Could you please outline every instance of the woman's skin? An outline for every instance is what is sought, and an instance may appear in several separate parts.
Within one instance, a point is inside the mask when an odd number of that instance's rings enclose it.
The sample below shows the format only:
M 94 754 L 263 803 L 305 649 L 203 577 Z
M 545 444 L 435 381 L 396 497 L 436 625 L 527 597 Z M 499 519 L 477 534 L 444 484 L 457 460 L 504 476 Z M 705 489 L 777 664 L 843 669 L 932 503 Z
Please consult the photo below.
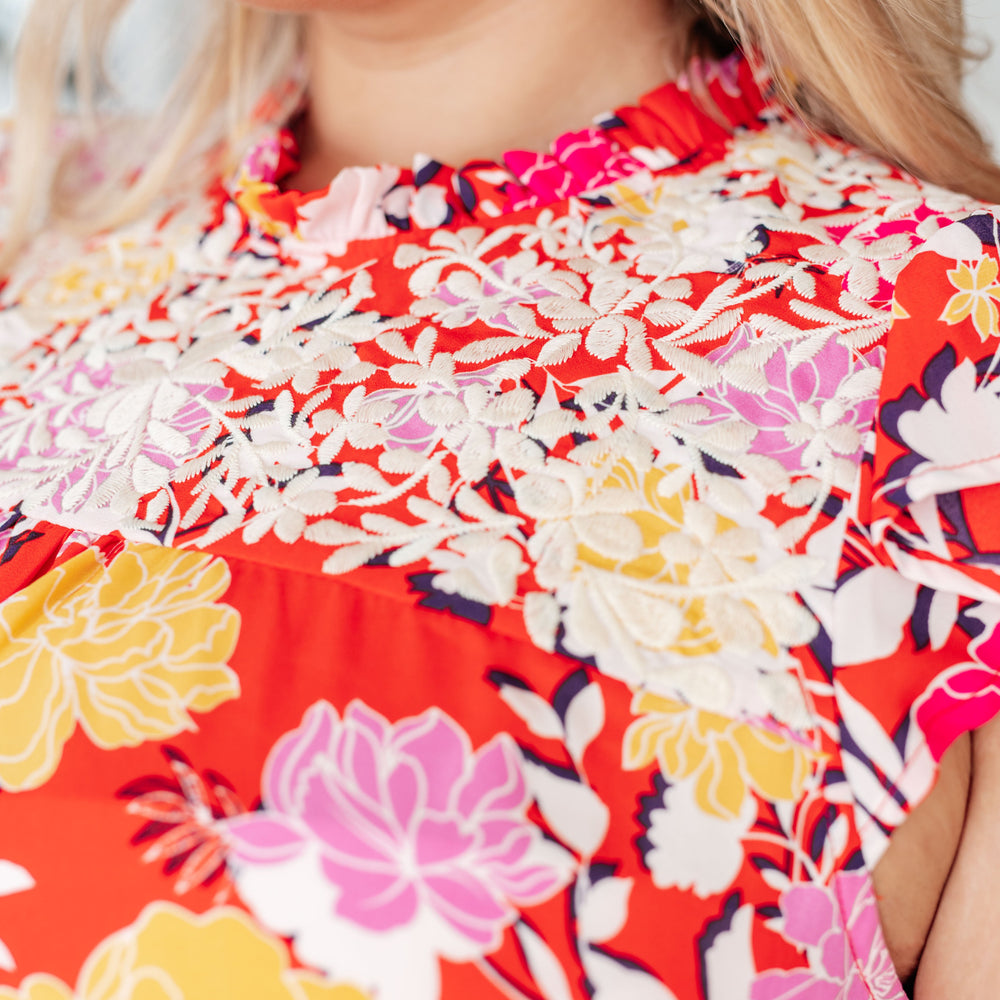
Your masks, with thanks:
M 300 132 L 301 168 L 290 184 L 306 191 L 324 186 L 342 167 L 383 163 L 408 164 L 418 152 L 454 164 L 498 156 L 508 149 L 544 149 L 555 135 L 586 126 L 595 113 L 628 103 L 677 74 L 690 21 L 664 0 L 254 0 L 253 7 L 302 13 L 307 19 L 310 104 Z M 919 966 L 917 1000 L 991 1000 L 1000 994 L 1000 985 L 989 979 L 977 957 L 994 952 L 993 930 L 1000 917 L 1000 867 L 991 861 L 992 816 L 1000 816 L 1000 720 L 961 740 L 945 755 L 936 789 L 893 835 L 890 847 L 873 874 L 889 951 L 904 980 Z
M 662 0 L 265 0 L 252 6 L 305 13 L 310 75 L 310 107 L 301 132 L 302 166 L 293 186 L 306 190 L 322 187 L 341 167 L 385 163 L 408 165 L 419 152 L 454 165 L 482 158 L 495 159 L 509 149 L 545 149 L 553 138 L 569 130 L 587 127 L 594 115 L 632 101 L 675 75 L 688 24 Z
M 1000 865 L 997 858 L 998 826 L 1000 819 L 1000 720 L 999 716 L 971 735 L 971 785 L 960 845 L 921 959 L 917 979 L 916 1000 L 993 1000 L 1000 995 L 998 932 L 1000 925 Z
M 972 739 L 966 735 L 957 740 L 942 757 L 937 784 L 928 796 L 892 835 L 890 847 L 874 869 L 873 879 L 887 945 L 901 979 L 908 981 L 920 964 L 917 997 L 957 999 L 959 995 L 951 991 L 935 992 L 927 987 L 928 966 L 941 963 L 937 945 L 940 927 L 947 919 L 936 919 L 945 886 L 952 887 L 950 877 L 957 854 L 967 851 L 968 831 L 963 834 L 972 770 Z

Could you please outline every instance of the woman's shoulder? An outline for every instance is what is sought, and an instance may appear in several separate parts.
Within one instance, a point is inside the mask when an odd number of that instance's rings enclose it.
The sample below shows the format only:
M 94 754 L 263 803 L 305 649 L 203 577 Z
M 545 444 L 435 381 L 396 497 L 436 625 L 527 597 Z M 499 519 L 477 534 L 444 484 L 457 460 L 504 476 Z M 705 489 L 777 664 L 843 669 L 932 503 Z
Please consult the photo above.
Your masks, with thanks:
M 138 213 L 120 224 L 94 229 L 85 218 L 89 207 L 77 218 L 73 215 L 75 198 L 94 200 L 95 191 L 108 209 L 128 188 L 102 183 L 109 177 L 103 163 L 113 153 L 120 136 L 99 147 L 79 147 L 75 155 L 85 176 L 61 195 L 66 205 L 61 217 L 35 233 L 13 261 L 0 286 L 0 327 L 22 327 L 29 338 L 41 336 L 55 327 L 89 322 L 98 316 L 129 313 L 141 303 L 149 309 L 161 291 L 182 280 L 182 271 L 192 270 L 191 257 L 197 257 L 204 266 L 211 257 L 212 238 L 232 235 L 222 216 L 225 197 L 217 182 L 200 175 L 176 179 Z M 9 190 L 5 138 L 0 134 L 0 239 L 3 233 Z M 10 357 L 11 338 L 0 338 L 0 357 Z

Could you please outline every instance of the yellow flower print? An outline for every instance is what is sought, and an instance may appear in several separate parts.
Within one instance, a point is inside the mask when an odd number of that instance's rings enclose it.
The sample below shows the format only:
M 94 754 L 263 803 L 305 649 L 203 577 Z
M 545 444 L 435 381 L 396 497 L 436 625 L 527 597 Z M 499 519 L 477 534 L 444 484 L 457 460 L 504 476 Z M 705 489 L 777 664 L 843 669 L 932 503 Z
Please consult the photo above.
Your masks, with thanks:
M 176 269 L 176 257 L 168 246 L 111 236 L 89 249 L 88 253 L 30 287 L 24 297 L 24 306 L 30 314 L 35 313 L 52 320 L 68 322 L 83 321 L 105 311 L 112 310 L 132 299 L 147 295 L 163 285 Z
M 605 221 L 609 224 L 620 226 L 624 228 L 634 225 L 645 218 L 652 216 L 655 212 L 655 205 L 663 186 L 656 188 L 652 194 L 646 195 L 637 191 L 627 184 L 619 183 L 614 186 L 616 204 L 629 214 L 621 216 L 611 216 Z
M 906 309 L 898 300 L 894 298 L 891 305 L 892 316 L 894 320 L 906 320 L 911 318 L 911 314 Z
M 623 766 L 625 770 L 640 770 L 656 760 L 665 777 L 674 781 L 696 776 L 695 798 L 700 808 L 711 815 L 726 819 L 737 819 L 749 788 L 772 800 L 793 801 L 799 796 L 816 759 L 814 752 L 785 736 L 762 727 L 694 708 L 685 704 L 648 693 L 638 692 L 633 701 L 632 712 L 640 716 L 629 725 L 623 740 Z
M 239 679 L 226 664 L 236 645 L 240 622 L 237 610 L 217 602 L 229 587 L 229 570 L 223 559 L 148 545 L 130 545 L 106 566 L 92 548 L 68 561 L 0 605 L 0 789 L 23 790 L 38 787 L 50 778 L 77 723 L 98 747 L 109 749 L 162 739 L 195 727 L 190 711 L 206 712 L 239 695 Z
M 579 517 L 576 521 L 578 539 L 577 562 L 613 573 L 606 585 L 617 579 L 622 599 L 610 601 L 619 610 L 628 631 L 646 645 L 690 657 L 713 654 L 734 641 L 777 656 L 779 647 L 769 621 L 770 616 L 753 602 L 751 587 L 742 595 L 737 585 L 753 577 L 760 541 L 756 534 L 694 499 L 690 480 L 664 495 L 660 486 L 677 468 L 650 469 L 640 477 L 629 463 L 622 461 L 609 474 L 588 484 L 588 495 L 596 501 L 603 497 L 615 497 L 618 513 Z M 675 609 L 675 629 L 659 628 L 657 635 L 645 635 L 640 622 L 632 622 L 630 608 L 642 614 L 650 592 L 662 584 L 676 595 L 666 599 Z M 711 588 L 735 584 L 732 593 L 704 596 Z
M 985 257 L 972 267 L 961 262 L 956 269 L 947 272 L 951 283 L 958 290 L 948 302 L 941 318 L 950 325 L 956 325 L 971 317 L 978 333 L 983 341 L 1000 333 L 1000 311 L 997 304 L 1000 299 L 1000 284 L 997 280 L 1000 269 L 996 260 L 990 257 Z
M 312 973 L 290 968 L 287 947 L 278 939 L 258 929 L 244 912 L 231 908 L 219 908 L 197 916 L 171 903 L 153 903 L 144 910 L 135 923 L 102 942 L 83 965 L 75 990 L 49 975 L 30 975 L 18 990 L 0 986 L 0 1000 L 213 1000 L 266 997 L 270 1000 L 370 1000 L 365 994 L 347 985 L 331 985 Z
M 235 200 L 240 210 L 264 232 L 274 237 L 283 237 L 289 234 L 290 228 L 285 222 L 272 218 L 261 202 L 261 195 L 274 193 L 274 185 L 266 182 L 252 179 L 243 172 L 235 187 Z
M 66 985 L 53 977 L 42 974 L 37 974 L 29 977 L 23 982 L 21 987 L 18 991 L 10 987 L 0 987 L 0 1000 L 71 1000 L 72 994 Z
M 677 195 L 665 184 L 657 185 L 652 191 L 645 193 L 636 190 L 624 183 L 615 184 L 613 198 L 616 209 L 620 209 L 623 214 L 619 215 L 610 214 L 602 219 L 603 224 L 620 228 L 629 233 L 663 229 L 664 232 L 679 234 L 691 226 L 685 215 L 685 211 L 690 209 L 690 200 Z

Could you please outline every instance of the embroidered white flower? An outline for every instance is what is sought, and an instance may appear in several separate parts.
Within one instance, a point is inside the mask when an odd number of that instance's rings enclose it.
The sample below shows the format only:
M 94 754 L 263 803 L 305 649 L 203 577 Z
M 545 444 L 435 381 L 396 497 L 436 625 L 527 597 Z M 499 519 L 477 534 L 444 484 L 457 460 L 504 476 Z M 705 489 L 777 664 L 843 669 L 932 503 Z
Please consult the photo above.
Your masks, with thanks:
M 788 648 L 810 640 L 817 623 L 792 594 L 818 571 L 815 560 L 787 555 L 762 519 L 754 528 L 721 515 L 706 502 L 695 500 L 690 471 L 681 466 L 642 469 L 625 459 L 590 468 L 550 460 L 544 472 L 529 474 L 515 484 L 520 509 L 536 520 L 528 548 L 539 584 L 553 592 L 562 614 L 548 616 L 551 630 L 560 619 L 565 629 L 563 645 L 577 656 L 594 656 L 601 670 L 634 684 L 663 685 L 707 708 L 725 710 L 737 690 L 744 705 L 765 696 L 759 689 L 759 672 L 785 669 Z M 530 630 L 538 637 L 541 605 L 536 601 L 526 605 Z

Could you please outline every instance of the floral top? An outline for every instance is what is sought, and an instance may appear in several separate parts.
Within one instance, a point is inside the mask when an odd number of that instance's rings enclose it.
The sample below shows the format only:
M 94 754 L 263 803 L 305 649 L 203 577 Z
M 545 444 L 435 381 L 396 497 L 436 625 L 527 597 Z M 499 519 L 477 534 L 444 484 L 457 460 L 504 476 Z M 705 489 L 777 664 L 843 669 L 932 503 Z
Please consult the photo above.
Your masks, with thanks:
M 898 1000 L 904 995 L 885 948 L 868 874 L 894 829 L 927 793 L 947 745 L 1000 710 L 1000 227 L 993 211 L 915 180 L 839 142 L 806 134 L 765 96 L 740 58 L 697 68 L 714 102 L 698 102 L 682 79 L 538 153 L 509 153 L 502 162 L 344 170 L 324 192 L 284 191 L 295 153 L 288 132 L 266 131 L 234 177 L 82 245 L 51 235 L 28 252 L 2 291 L 0 408 L 0 985 L 3 1000 L 585 1000 Z

